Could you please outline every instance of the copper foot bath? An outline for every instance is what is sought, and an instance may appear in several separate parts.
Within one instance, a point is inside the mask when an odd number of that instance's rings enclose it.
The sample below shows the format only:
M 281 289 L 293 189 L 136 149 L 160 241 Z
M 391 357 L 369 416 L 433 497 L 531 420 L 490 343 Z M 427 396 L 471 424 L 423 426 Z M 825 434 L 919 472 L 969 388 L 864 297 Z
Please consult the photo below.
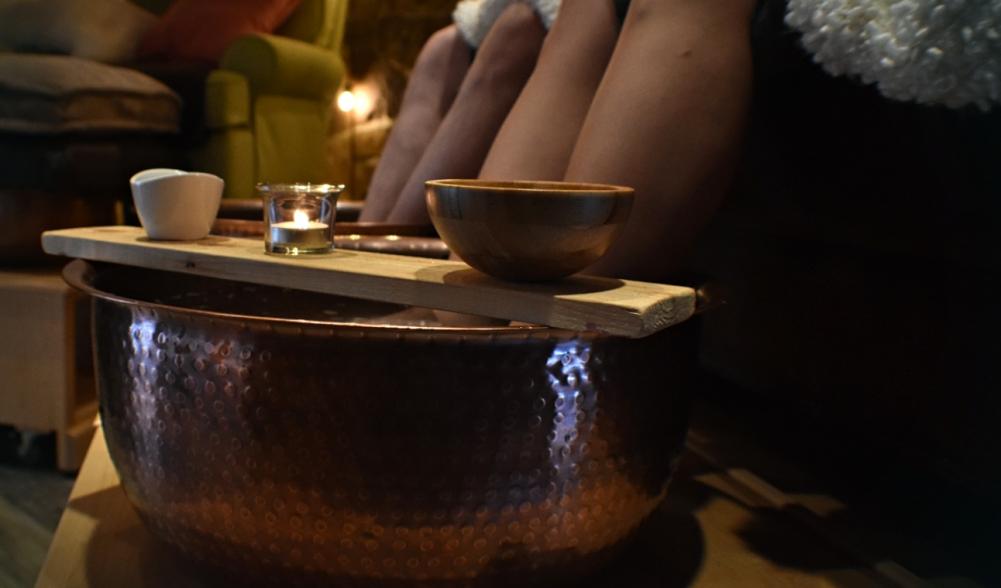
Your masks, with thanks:
M 660 502 L 685 435 L 694 355 L 691 321 L 638 341 L 532 326 L 442 327 L 430 311 L 167 273 L 75 261 L 64 271 L 68 283 L 94 296 L 95 354 L 103 423 L 109 449 L 130 501 L 156 536 L 243 584 L 407 587 L 548 585 L 582 577 L 607 561 Z

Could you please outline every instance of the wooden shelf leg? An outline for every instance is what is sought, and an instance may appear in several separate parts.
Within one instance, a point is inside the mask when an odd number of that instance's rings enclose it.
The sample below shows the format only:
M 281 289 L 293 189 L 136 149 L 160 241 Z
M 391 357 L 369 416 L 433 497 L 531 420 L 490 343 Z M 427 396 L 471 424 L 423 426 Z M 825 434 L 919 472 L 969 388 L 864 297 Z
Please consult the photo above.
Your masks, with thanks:
M 79 422 L 64 430 L 57 432 L 57 468 L 64 472 L 75 472 L 80 468 L 96 429 L 94 419 Z

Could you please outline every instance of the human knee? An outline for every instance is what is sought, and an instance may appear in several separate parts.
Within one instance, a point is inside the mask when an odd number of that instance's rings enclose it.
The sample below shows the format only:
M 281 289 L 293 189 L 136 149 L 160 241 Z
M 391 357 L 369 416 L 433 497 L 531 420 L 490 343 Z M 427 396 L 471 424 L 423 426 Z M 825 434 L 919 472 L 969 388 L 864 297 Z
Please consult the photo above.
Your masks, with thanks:
M 559 15 L 565 16 L 583 11 L 596 11 L 614 13 L 613 0 L 561 0 Z
M 741 23 L 749 19 L 757 0 L 630 0 L 628 11 L 628 21 L 639 22 L 663 19 L 676 19 L 681 14 L 690 14 L 697 13 L 710 14 L 720 19 L 732 20 L 734 24 Z
M 568 56 L 583 57 L 595 67 L 603 69 L 614 47 L 620 25 L 611 0 L 562 0 L 561 11 L 552 28 L 546 37 L 542 54 L 556 53 L 558 62 L 564 61 Z
M 419 55 L 415 69 L 425 66 L 435 69 L 439 66 L 446 64 L 448 62 L 456 44 L 461 39 L 458 31 L 455 25 L 451 25 L 435 32 L 424 45 Z
M 524 78 L 527 74 L 531 72 L 545 36 L 545 29 L 533 9 L 526 4 L 518 2 L 508 6 L 494 24 L 478 51 L 468 75 L 469 81 L 475 86 L 513 83 Z
M 534 30 L 544 35 L 545 31 L 540 19 L 531 6 L 522 2 L 515 2 L 504 9 L 491 28 L 485 41 L 484 45 L 493 37 L 507 43 L 516 42 L 522 37 L 530 33 Z

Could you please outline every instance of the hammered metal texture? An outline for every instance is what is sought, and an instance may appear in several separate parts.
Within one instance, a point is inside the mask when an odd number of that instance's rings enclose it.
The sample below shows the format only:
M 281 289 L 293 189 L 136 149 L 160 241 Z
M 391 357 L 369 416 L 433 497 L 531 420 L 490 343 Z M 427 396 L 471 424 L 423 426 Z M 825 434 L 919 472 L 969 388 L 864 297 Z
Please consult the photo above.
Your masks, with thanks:
M 95 348 L 103 424 L 110 451 L 128 497 L 153 532 L 188 555 L 244 580 L 265 585 L 377 586 L 506 586 L 572 580 L 603 564 L 661 500 L 686 429 L 693 342 L 685 324 L 639 342 L 542 328 L 439 330 L 416 327 L 385 328 L 283 320 L 259 320 L 180 309 L 138 300 L 191 300 L 193 306 L 211 309 L 233 305 L 239 286 L 223 282 L 106 266 L 83 280 L 129 300 L 111 298 L 98 292 L 94 302 Z M 273 304 L 313 309 L 321 298 L 260 287 L 251 305 L 280 314 Z

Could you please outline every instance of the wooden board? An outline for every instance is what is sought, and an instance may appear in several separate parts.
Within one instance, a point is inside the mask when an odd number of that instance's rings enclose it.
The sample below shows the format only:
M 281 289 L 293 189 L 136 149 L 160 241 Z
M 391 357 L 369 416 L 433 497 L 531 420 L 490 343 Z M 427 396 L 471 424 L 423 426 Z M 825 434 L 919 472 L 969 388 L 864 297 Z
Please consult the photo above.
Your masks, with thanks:
M 357 251 L 337 250 L 328 255 L 307 257 L 282 257 L 265 255 L 261 240 L 212 236 L 196 242 L 150 242 L 141 228 L 117 226 L 68 229 L 43 233 L 42 242 L 46 253 L 121 264 L 417 306 L 553 326 L 573 330 L 591 330 L 638 339 L 688 319 L 695 311 L 695 292 L 692 288 L 578 275 L 556 283 L 538 284 L 517 284 L 494 279 L 476 271 L 464 263 Z
M 783 516 L 782 511 L 703 457 L 691 453 L 684 459 L 666 501 L 621 558 L 581 586 L 585 588 L 663 588 L 667 586 L 702 588 L 729 586 L 772 588 L 808 588 L 922 586 L 920 580 L 900 581 L 875 571 L 865 560 L 848 556 L 806 528 Z M 228 588 L 202 575 L 151 536 L 128 503 L 111 462 L 102 433 L 94 439 L 36 583 L 36 588 Z

